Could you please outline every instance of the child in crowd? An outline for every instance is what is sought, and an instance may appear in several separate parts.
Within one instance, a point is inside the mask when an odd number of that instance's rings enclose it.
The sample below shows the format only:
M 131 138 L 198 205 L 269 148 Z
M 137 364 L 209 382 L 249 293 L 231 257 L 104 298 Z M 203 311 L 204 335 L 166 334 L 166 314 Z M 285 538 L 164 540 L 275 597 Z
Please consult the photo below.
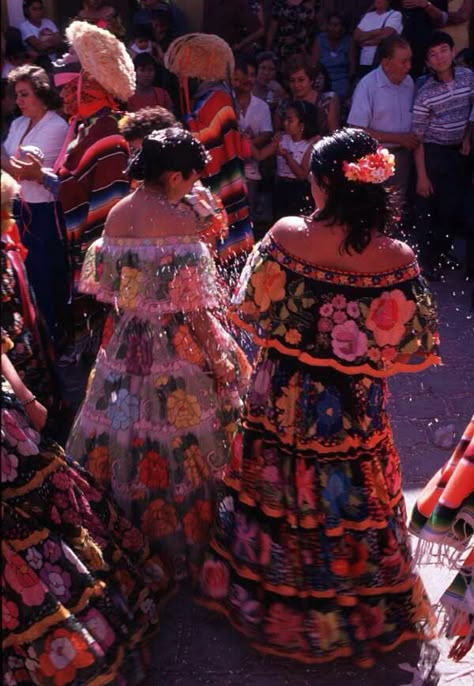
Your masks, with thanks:
M 162 63 L 163 59 L 163 52 L 159 45 L 153 40 L 153 32 L 151 26 L 144 24 L 139 24 L 132 27 L 132 40 L 127 48 L 133 60 L 139 54 L 146 53 L 152 55 L 158 62 Z
M 308 180 L 309 164 L 312 145 L 318 138 L 315 124 L 316 118 L 315 107 L 309 103 L 299 100 L 289 102 L 284 121 L 284 133 L 277 134 L 269 144 L 260 150 L 252 146 L 252 153 L 255 159 L 260 160 L 276 154 L 277 158 L 277 170 L 274 197 L 274 216 L 275 220 L 285 216 L 298 215 L 312 211 L 314 207 L 312 200 Z
M 157 63 L 153 56 L 147 52 L 142 52 L 135 57 L 134 63 L 136 74 L 136 89 L 134 94 L 128 101 L 127 110 L 133 112 L 147 106 L 152 107 L 161 106 L 172 111 L 173 103 L 168 91 L 155 85 L 157 77 Z

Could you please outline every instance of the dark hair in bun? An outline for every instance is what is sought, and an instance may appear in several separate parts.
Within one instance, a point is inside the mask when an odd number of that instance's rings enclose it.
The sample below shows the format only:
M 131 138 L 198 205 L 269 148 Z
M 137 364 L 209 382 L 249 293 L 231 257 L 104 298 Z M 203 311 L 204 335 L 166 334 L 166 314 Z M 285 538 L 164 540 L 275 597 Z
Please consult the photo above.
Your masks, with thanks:
M 180 171 L 184 178 L 189 178 L 193 172 L 202 172 L 209 159 L 209 155 L 204 147 L 190 132 L 178 127 L 170 127 L 158 131 L 154 131 L 144 138 L 142 148 L 131 161 L 128 170 L 129 176 L 133 179 L 149 182 L 155 182 L 159 180 L 163 173 L 171 171 Z
M 395 226 L 399 212 L 396 193 L 389 188 L 390 180 L 383 183 L 356 182 L 351 181 L 344 175 L 344 162 L 356 162 L 365 156 L 377 152 L 378 144 L 374 138 L 362 130 L 345 128 L 325 137 L 314 146 L 310 165 L 313 176 L 317 184 L 327 192 L 326 206 L 317 214 L 318 221 L 324 221 L 331 225 L 338 224 L 347 226 L 347 234 L 341 246 L 341 251 L 362 253 L 369 244 L 374 230 L 387 235 Z

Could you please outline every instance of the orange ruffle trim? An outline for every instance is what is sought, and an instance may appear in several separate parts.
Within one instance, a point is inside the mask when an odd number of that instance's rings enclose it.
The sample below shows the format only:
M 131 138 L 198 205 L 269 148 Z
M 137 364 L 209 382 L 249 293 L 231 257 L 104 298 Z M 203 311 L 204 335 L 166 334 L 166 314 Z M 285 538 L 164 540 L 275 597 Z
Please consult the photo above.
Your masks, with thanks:
M 282 650 L 251 641 L 251 637 L 233 617 L 227 609 L 216 601 L 199 598 L 194 598 L 196 603 L 210 610 L 215 611 L 225 616 L 233 627 L 243 635 L 250 639 L 252 647 L 262 654 L 273 655 L 285 658 L 293 659 L 306 664 L 320 664 L 333 661 L 338 658 L 349 658 L 354 656 L 354 651 L 349 647 L 343 648 L 339 648 L 330 652 L 325 656 L 311 656 L 305 653 L 297 651 L 291 652 Z M 386 645 L 381 645 L 371 640 L 369 649 L 379 652 L 385 653 L 395 650 L 401 643 L 411 640 L 429 640 L 435 637 L 433 635 L 415 631 L 404 631 L 392 644 Z M 375 659 L 368 657 L 356 659 L 357 664 L 362 668 L 369 668 L 375 665 Z
M 379 370 L 372 367 L 366 363 L 359 365 L 344 365 L 331 358 L 316 358 L 308 354 L 297 349 L 289 348 L 276 339 L 269 340 L 259 337 L 256 333 L 254 328 L 246 322 L 241 319 L 237 312 L 229 310 L 228 317 L 238 326 L 251 334 L 254 343 L 263 348 L 273 348 L 282 354 L 296 358 L 301 362 L 310 366 L 317 367 L 330 367 L 344 374 L 364 374 L 378 378 L 385 378 L 401 372 L 411 373 L 421 371 L 433 365 L 442 365 L 442 360 L 438 355 L 430 354 L 424 358 L 421 362 L 413 364 L 409 364 L 402 362 L 395 363 L 388 369 Z M 408 360 L 412 355 L 405 355 Z

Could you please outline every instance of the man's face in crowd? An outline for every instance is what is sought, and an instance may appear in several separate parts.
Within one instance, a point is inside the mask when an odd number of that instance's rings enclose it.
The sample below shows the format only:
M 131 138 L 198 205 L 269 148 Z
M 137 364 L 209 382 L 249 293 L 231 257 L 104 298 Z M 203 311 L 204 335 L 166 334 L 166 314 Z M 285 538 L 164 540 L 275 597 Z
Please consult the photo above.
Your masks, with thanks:
M 395 84 L 400 84 L 408 74 L 411 68 L 411 63 L 412 53 L 410 47 L 395 47 L 392 56 L 382 59 L 382 65 L 385 72 L 390 81 Z
M 256 74 L 255 69 L 253 65 L 248 65 L 246 72 L 239 68 L 235 69 L 232 80 L 232 85 L 236 93 L 247 93 L 252 91 L 255 83 Z
M 438 73 L 443 73 L 450 69 L 454 60 L 455 54 L 454 48 L 451 48 L 448 44 L 444 43 L 439 45 L 434 46 L 428 50 L 426 62 L 429 68 Z

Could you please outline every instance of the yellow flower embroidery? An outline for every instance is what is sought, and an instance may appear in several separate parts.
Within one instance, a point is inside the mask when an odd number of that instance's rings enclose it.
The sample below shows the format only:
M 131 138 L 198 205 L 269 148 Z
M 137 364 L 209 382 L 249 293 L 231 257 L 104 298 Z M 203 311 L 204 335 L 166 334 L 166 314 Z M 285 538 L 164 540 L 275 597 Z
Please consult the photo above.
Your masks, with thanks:
M 130 309 L 135 307 L 137 302 L 137 298 L 140 292 L 143 281 L 143 273 L 135 268 L 124 266 L 121 272 L 121 276 L 119 302 L 119 307 L 126 309 Z
M 201 409 L 197 397 L 191 394 L 187 394 L 184 390 L 179 389 L 172 392 L 167 401 L 167 416 L 169 422 L 179 429 L 184 429 L 198 424 L 201 418 Z
M 251 278 L 251 283 L 255 290 L 254 299 L 262 312 L 268 309 L 272 301 L 282 300 L 285 295 L 285 290 L 286 276 L 284 272 L 276 262 L 267 262 L 263 264 L 262 268 L 254 273 Z

